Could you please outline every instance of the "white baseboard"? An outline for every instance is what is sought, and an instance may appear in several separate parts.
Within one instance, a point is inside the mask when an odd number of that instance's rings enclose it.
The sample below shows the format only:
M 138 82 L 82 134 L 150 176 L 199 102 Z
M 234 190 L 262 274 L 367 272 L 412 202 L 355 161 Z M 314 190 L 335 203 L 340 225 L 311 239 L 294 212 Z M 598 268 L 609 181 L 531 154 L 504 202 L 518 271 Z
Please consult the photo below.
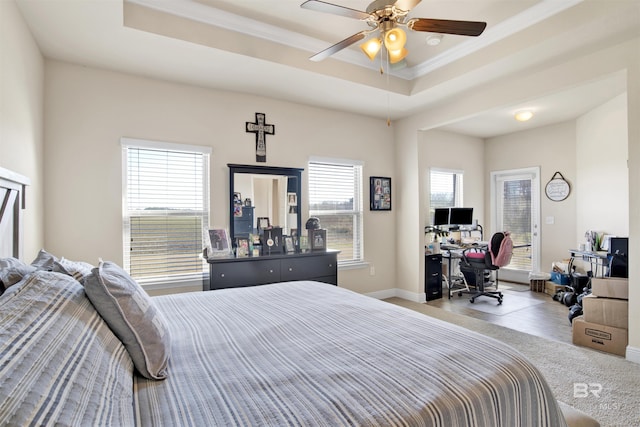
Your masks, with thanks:
M 632 362 L 640 364 L 640 348 L 630 347 L 632 346 L 627 346 L 626 351 L 626 359 Z
M 379 300 L 395 297 L 396 295 L 395 289 L 388 289 L 386 290 L 367 293 L 364 295 L 377 299 L 381 299 Z
M 385 299 L 389 298 L 396 297 L 419 303 L 424 303 L 426 300 L 426 294 L 422 293 L 416 293 L 396 288 L 383 290 L 364 294 L 377 299 Z

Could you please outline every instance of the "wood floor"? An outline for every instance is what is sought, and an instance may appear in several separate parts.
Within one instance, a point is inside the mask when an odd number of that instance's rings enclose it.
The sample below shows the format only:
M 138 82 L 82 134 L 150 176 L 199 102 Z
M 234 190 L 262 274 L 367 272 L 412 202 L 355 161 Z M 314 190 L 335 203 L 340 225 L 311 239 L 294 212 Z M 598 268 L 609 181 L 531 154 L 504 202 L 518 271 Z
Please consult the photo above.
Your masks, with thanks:
M 553 300 L 551 296 L 544 293 L 530 291 L 528 285 L 505 282 L 499 282 L 499 289 L 504 295 L 502 306 L 498 306 L 497 300 L 485 297 L 478 298 L 474 303 L 470 303 L 470 294 L 454 295 L 449 299 L 447 295 L 447 287 L 443 288 L 443 298 L 427 302 L 428 305 L 466 316 L 475 318 L 499 325 L 560 342 L 571 343 L 572 339 L 571 325 L 568 319 L 569 310 L 565 305 Z M 509 306 L 511 299 L 513 305 Z

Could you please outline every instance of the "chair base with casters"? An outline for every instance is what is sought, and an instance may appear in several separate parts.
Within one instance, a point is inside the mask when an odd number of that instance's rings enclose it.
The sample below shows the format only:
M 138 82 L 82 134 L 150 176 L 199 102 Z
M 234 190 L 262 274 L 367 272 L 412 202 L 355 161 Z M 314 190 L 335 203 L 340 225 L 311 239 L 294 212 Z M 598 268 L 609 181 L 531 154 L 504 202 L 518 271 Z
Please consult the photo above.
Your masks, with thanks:
M 490 260 L 490 255 L 483 251 L 475 251 L 473 252 L 463 253 L 463 257 L 461 261 L 460 268 L 467 271 L 472 270 L 475 276 L 476 291 L 471 294 L 470 303 L 474 303 L 476 298 L 483 296 L 494 298 L 498 300 L 498 305 L 501 305 L 503 300 L 503 293 L 497 290 L 498 286 L 498 267 L 492 265 L 490 261 L 487 261 L 487 256 Z M 485 289 L 485 270 L 490 270 L 495 271 L 496 277 L 495 285 L 496 289 L 495 291 L 489 291 Z

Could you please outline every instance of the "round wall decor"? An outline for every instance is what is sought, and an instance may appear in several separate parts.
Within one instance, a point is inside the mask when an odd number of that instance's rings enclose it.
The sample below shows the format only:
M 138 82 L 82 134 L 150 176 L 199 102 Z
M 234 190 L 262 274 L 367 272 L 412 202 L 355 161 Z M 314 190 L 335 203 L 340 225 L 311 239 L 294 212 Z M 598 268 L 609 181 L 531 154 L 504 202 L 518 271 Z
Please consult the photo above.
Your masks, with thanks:
M 553 201 L 560 201 L 564 200 L 569 196 L 570 192 L 570 184 L 568 183 L 560 172 L 555 172 L 550 181 L 546 185 L 545 189 L 545 193 L 548 198 Z

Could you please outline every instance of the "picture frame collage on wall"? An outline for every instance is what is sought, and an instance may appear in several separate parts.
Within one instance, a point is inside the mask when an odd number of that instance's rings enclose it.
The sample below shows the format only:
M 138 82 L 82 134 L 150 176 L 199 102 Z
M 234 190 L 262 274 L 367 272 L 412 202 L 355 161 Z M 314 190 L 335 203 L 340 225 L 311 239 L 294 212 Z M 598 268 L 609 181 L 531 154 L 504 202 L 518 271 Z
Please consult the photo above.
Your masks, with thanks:
M 370 210 L 375 211 L 390 211 L 392 206 L 392 196 L 391 177 L 370 176 Z

